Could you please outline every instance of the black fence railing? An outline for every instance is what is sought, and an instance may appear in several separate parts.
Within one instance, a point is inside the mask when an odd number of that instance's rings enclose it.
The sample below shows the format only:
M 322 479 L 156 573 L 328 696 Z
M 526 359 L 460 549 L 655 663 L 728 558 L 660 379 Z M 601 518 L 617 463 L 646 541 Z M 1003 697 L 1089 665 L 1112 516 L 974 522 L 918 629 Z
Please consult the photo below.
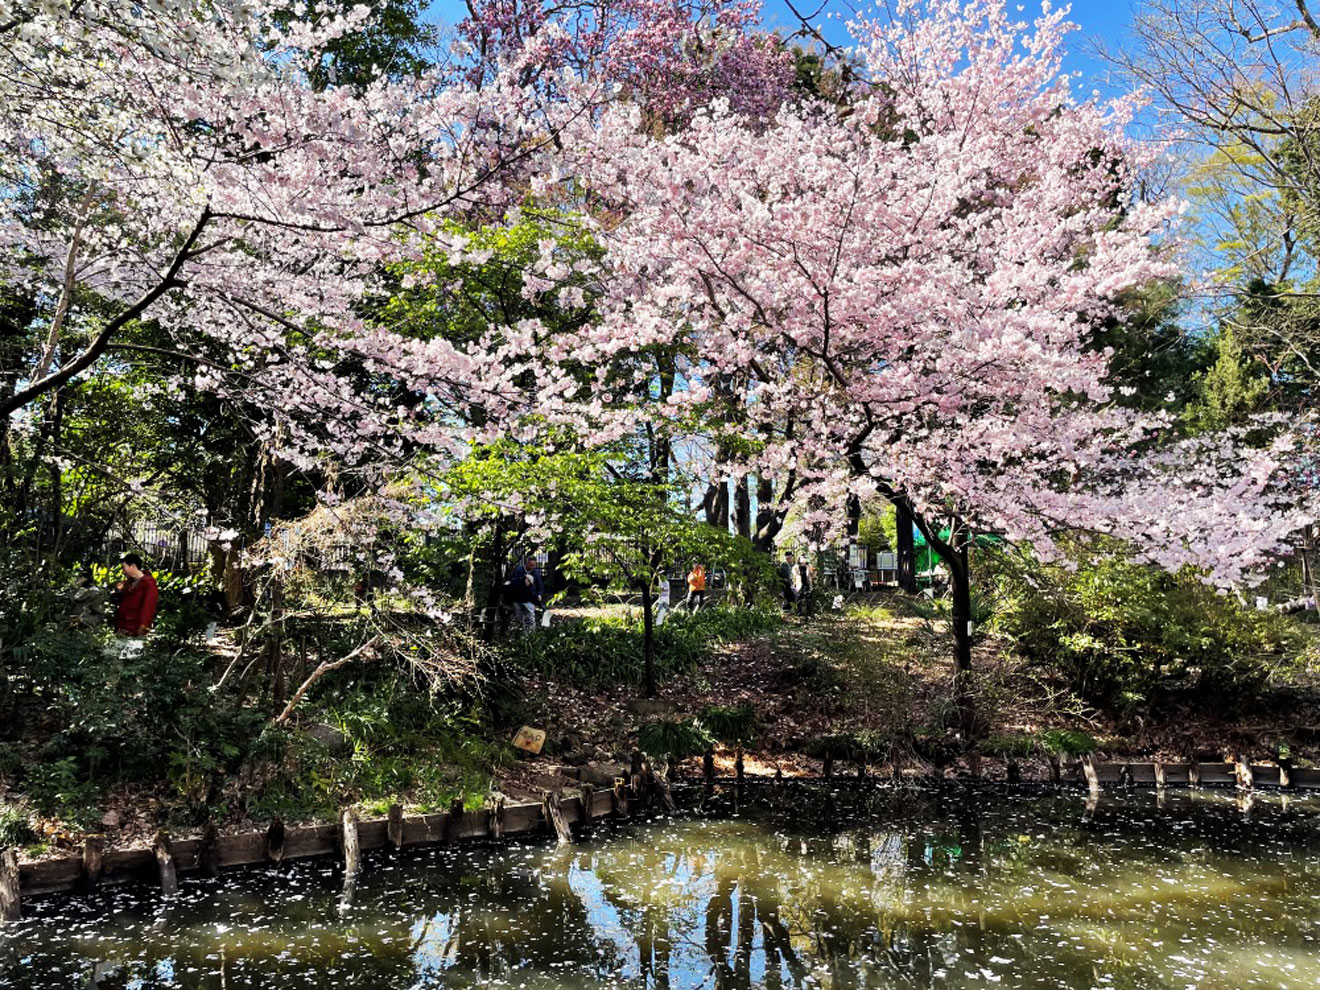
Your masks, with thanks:
M 206 565 L 210 559 L 210 543 L 205 530 L 183 526 L 173 521 L 140 520 L 114 531 L 107 538 L 105 547 L 107 559 L 113 561 L 126 552 L 136 552 L 142 555 L 152 569 L 190 572 Z

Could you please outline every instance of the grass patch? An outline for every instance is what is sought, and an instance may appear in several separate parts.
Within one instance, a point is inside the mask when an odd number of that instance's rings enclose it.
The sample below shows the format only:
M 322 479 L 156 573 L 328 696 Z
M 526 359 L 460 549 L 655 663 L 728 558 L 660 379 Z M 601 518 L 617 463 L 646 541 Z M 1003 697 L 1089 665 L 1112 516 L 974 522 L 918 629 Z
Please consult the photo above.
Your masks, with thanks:
M 640 620 L 632 616 L 605 616 L 557 625 L 513 642 L 506 647 L 509 662 L 529 670 L 557 677 L 575 685 L 588 688 L 618 685 L 641 687 L 644 678 L 643 659 L 644 638 Z M 689 614 L 675 611 L 654 633 L 657 674 L 661 681 L 692 672 L 721 645 L 746 640 L 775 630 L 783 624 L 782 615 L 774 608 L 731 609 L 716 607 Z

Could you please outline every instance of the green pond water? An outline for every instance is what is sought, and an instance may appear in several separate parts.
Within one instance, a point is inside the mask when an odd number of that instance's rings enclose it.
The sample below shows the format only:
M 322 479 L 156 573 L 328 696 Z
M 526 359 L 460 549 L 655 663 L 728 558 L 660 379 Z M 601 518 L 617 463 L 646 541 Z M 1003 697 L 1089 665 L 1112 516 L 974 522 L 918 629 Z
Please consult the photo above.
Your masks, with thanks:
M 179 896 L 165 900 L 147 885 L 109 888 L 94 896 L 31 898 L 23 921 L 0 931 L 0 987 L 45 990 L 72 988 L 366 988 L 751 987 L 1320 988 L 1320 800 L 1263 796 L 1248 804 L 1229 793 L 1105 794 L 1093 809 L 1077 794 L 1007 794 L 955 789 L 934 791 L 789 789 L 782 793 L 720 794 L 677 816 L 601 826 L 563 850 L 541 840 L 369 857 L 347 905 L 335 863 L 318 861 L 183 880 Z

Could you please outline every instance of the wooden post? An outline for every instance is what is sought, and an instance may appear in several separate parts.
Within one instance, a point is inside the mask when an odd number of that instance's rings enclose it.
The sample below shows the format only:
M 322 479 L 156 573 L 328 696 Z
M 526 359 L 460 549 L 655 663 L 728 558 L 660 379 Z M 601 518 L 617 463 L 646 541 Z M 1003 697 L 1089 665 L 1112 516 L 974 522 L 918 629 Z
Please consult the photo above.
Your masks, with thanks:
M 572 839 L 570 830 L 560 808 L 558 795 L 554 792 L 546 791 L 543 798 L 543 815 L 553 828 L 556 834 L 559 845 L 571 844 Z
M 352 808 L 345 808 L 341 814 L 341 823 L 343 846 L 345 877 L 354 877 L 361 871 L 361 855 L 358 830 L 358 819 Z
M 345 808 L 341 813 L 341 832 L 344 861 L 344 880 L 337 911 L 344 916 L 351 908 L 355 894 L 356 880 L 361 868 L 361 850 L 357 816 L 352 808 Z
M 1082 758 L 1082 767 L 1085 778 L 1087 782 L 1089 793 L 1094 796 L 1098 795 L 1100 791 L 1100 786 L 1093 760 L 1089 753 Z
M 281 819 L 277 817 L 271 821 L 266 834 L 266 859 L 273 864 L 278 865 L 283 861 L 285 849 L 285 827 Z
M 588 783 L 582 783 L 580 789 L 581 800 L 583 811 L 583 819 L 586 824 L 590 824 L 593 820 L 594 792 L 594 786 Z
M 742 784 L 745 778 L 744 757 L 743 748 L 740 746 L 735 748 L 735 776 L 737 783 Z
M 829 782 L 832 780 L 833 772 L 833 757 L 832 753 L 826 752 L 823 758 L 822 773 L 824 781 Z
M 464 804 L 462 796 L 452 799 L 446 820 L 446 843 L 451 845 L 459 843 L 464 811 Z
M 1254 783 L 1254 778 L 1249 764 L 1241 753 L 1236 753 L 1234 757 L 1235 775 L 1237 787 L 1242 790 L 1252 790 Z
M 1006 763 L 1006 783 L 1012 785 L 1021 784 L 1021 773 L 1019 764 L 1014 759 L 1008 759 Z
M 173 896 L 178 892 L 177 871 L 170 840 L 168 834 L 163 830 L 156 833 L 153 843 L 153 849 L 157 863 L 162 893 L 166 896 Z
M 857 755 L 857 766 L 856 779 L 859 784 L 866 780 L 868 767 L 866 754 L 864 750 L 859 749 Z
M 6 847 L 0 854 L 0 921 L 19 921 L 21 916 L 20 879 L 17 850 L 12 847 Z
M 85 894 L 96 890 L 103 872 L 104 839 L 97 837 L 89 837 L 84 842 L 81 873 L 79 879 L 79 887 Z
M 502 839 L 504 834 L 504 821 L 505 799 L 501 797 L 496 797 L 491 805 L 488 823 L 488 834 L 490 839 L 498 841 Z
M 715 772 L 713 750 L 708 749 L 703 756 L 703 774 L 705 782 L 709 786 L 714 784 L 715 780 Z
M 1153 769 L 1155 782 L 1157 789 L 1163 789 L 1166 787 L 1166 773 L 1165 768 L 1162 762 L 1157 761 L 1153 765 Z
M 403 845 L 404 831 L 403 808 L 401 804 L 396 803 L 391 805 L 388 811 L 387 832 L 387 839 L 396 852 L 400 851 Z
M 197 861 L 199 870 L 204 876 L 213 877 L 219 873 L 219 842 L 218 829 L 214 822 L 208 822 L 203 831 L 197 853 Z
M 656 790 L 665 809 L 672 812 L 676 810 L 676 804 L 673 799 L 670 787 L 668 781 L 662 777 L 659 777 L 654 780 Z

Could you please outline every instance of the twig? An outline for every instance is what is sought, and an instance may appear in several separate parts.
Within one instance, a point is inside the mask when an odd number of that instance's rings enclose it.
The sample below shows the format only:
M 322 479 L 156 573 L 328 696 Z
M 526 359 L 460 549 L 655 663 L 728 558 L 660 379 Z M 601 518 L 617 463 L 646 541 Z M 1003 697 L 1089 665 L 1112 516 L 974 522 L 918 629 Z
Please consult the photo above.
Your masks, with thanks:
M 302 683 L 279 716 L 274 719 L 274 724 L 285 724 L 295 707 L 312 685 L 327 673 L 351 663 L 376 646 L 379 640 L 379 636 L 374 636 L 337 661 L 323 661 Z

